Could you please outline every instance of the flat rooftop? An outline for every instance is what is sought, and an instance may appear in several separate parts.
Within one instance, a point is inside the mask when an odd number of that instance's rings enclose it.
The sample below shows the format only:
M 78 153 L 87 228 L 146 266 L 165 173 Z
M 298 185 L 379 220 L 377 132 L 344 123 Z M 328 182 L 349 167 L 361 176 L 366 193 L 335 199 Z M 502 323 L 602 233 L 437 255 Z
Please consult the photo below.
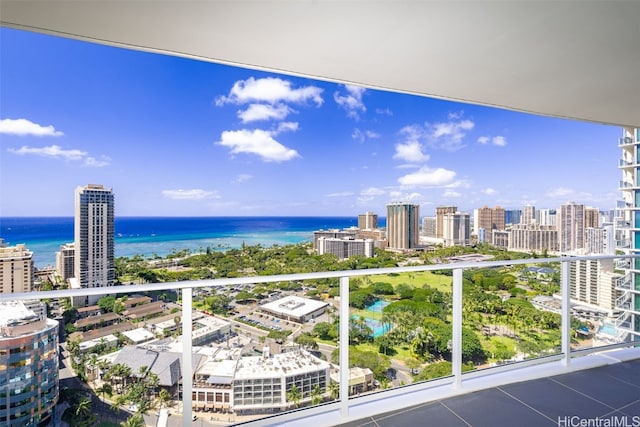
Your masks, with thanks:
M 302 317 L 324 307 L 328 306 L 328 303 L 311 299 L 294 296 L 288 296 L 266 304 L 265 304 L 260 307 L 262 309 L 277 313 L 294 317 Z

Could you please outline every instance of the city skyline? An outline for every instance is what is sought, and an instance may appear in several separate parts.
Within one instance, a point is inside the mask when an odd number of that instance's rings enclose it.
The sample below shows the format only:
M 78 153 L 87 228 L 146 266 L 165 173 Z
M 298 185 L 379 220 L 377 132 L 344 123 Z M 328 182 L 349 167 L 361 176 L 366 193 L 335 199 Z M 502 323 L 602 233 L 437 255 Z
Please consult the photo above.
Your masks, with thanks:
M 435 215 L 435 207 L 448 204 L 470 213 L 483 206 L 517 209 L 528 204 L 541 208 L 556 208 L 569 200 L 604 210 L 613 209 L 618 198 L 620 127 L 567 120 L 325 82 L 105 46 L 17 30 L 2 28 L 2 61 L 0 135 L 0 216 L 73 216 L 73 188 L 93 182 L 112 188 L 118 200 L 115 216 L 354 216 L 369 211 L 384 215 L 388 202 L 405 201 L 420 205 L 421 216 Z

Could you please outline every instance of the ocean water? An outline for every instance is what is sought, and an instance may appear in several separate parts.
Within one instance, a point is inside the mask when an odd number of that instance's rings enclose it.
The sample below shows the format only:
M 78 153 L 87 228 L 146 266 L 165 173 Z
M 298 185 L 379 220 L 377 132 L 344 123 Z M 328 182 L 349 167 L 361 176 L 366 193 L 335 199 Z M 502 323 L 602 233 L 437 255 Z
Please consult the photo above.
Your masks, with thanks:
M 164 256 L 187 248 L 193 252 L 202 251 L 209 247 L 215 250 L 223 250 L 241 247 L 243 243 L 247 245 L 261 245 L 267 247 L 313 241 L 313 231 L 323 229 L 342 228 L 357 226 L 357 217 L 115 217 L 115 257 L 130 257 L 138 254 L 145 257 Z M 74 217 L 1 217 L 0 222 L 0 238 L 8 245 L 25 244 L 34 254 L 34 261 L 37 268 L 55 265 L 55 254 L 62 244 L 74 242 Z

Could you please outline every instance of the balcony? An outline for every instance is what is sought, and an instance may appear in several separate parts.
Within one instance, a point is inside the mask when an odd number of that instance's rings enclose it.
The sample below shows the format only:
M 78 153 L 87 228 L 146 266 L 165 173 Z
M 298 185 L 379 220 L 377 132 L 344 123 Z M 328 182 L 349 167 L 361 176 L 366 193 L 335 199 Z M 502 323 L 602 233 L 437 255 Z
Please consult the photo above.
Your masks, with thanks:
M 619 168 L 621 169 L 637 167 L 638 165 L 637 163 L 623 160 L 619 160 Z
M 621 137 L 623 138 L 619 138 L 619 146 L 631 145 L 634 144 L 633 138 L 631 137 Z
M 622 415 L 638 407 L 638 387 L 631 384 L 639 384 L 640 350 L 634 348 L 637 344 L 624 342 L 594 347 L 572 348 L 570 320 L 569 275 L 571 262 L 592 259 L 634 259 L 640 255 L 621 255 L 477 262 L 470 262 L 361 270 L 336 271 L 270 276 L 259 276 L 137 285 L 0 295 L 0 300 L 94 296 L 117 293 L 126 294 L 164 290 L 177 290 L 182 296 L 182 378 L 193 378 L 192 349 L 193 291 L 202 288 L 236 287 L 240 285 L 327 279 L 339 280 L 340 299 L 338 308 L 339 330 L 340 366 L 349 366 L 349 285 L 351 279 L 387 274 L 430 272 L 438 270 L 451 270 L 451 338 L 448 348 L 451 354 L 451 373 L 435 380 L 405 385 L 358 396 L 349 396 L 349 370 L 339 370 L 339 397 L 336 401 L 251 420 L 234 420 L 250 426 L 285 425 L 374 425 L 380 420 L 388 419 L 392 421 L 433 419 L 436 424 L 445 425 L 459 417 L 471 424 L 509 424 L 510 417 L 518 417 L 518 425 L 557 425 L 556 416 L 586 414 L 604 416 L 618 409 Z M 503 268 L 537 263 L 561 263 L 561 304 L 558 348 L 550 353 L 495 366 L 463 372 L 463 272 L 483 268 Z M 183 426 L 193 426 L 193 382 L 184 380 L 181 406 Z M 624 326 L 630 317 L 627 311 L 615 321 L 616 326 Z
M 623 276 L 617 279 L 616 278 L 615 285 L 616 289 L 623 290 L 627 291 L 631 289 L 631 275 L 627 273 Z
M 632 183 L 625 181 L 620 180 L 619 183 L 618 189 L 622 191 L 622 190 L 626 190 L 630 189 L 637 188 L 637 186 L 634 186 L 633 183 Z

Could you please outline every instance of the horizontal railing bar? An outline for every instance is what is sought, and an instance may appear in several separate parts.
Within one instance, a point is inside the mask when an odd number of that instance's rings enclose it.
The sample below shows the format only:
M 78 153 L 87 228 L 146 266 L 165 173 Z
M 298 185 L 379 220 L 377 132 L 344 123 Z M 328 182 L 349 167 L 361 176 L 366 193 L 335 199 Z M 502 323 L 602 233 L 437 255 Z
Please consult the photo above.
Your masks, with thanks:
M 633 255 L 605 255 L 577 256 L 549 258 L 534 258 L 511 260 L 468 262 L 461 262 L 412 266 L 333 271 L 263 276 L 249 276 L 234 278 L 225 278 L 128 285 L 120 285 L 105 287 L 71 289 L 4 294 L 0 294 L 0 301 L 10 300 L 56 298 L 87 296 L 106 295 L 117 293 L 133 293 L 166 290 L 176 290 L 185 288 L 224 287 L 242 284 L 251 284 L 309 280 L 329 278 L 351 277 L 425 271 L 463 269 L 471 269 L 518 265 L 546 263 L 558 263 L 564 261 L 572 261 L 606 259 L 639 258 L 640 254 Z

